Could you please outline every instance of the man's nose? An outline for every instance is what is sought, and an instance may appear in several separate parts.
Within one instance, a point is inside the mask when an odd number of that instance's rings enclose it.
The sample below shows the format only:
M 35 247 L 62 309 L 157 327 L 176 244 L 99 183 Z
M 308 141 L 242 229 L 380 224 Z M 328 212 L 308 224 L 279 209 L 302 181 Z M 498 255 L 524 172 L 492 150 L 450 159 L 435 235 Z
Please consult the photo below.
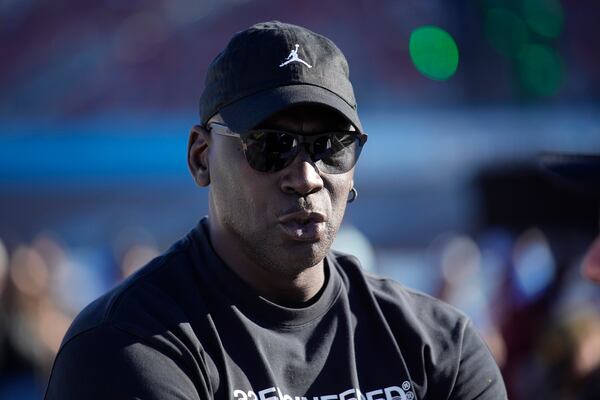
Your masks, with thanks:
M 291 164 L 282 171 L 283 173 L 280 184 L 282 191 L 289 194 L 295 194 L 303 196 L 316 192 L 323 188 L 323 181 L 320 172 L 315 164 L 311 159 L 305 148 L 302 148 Z

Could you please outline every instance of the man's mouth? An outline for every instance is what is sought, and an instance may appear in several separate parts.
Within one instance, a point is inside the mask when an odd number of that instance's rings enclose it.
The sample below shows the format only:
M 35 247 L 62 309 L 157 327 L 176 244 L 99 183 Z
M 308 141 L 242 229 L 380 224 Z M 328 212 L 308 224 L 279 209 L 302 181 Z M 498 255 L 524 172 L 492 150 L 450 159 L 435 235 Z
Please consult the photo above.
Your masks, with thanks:
M 278 226 L 283 230 L 284 234 L 293 240 L 305 242 L 315 242 L 320 240 L 325 233 L 326 228 L 325 223 L 326 217 L 323 213 L 300 210 L 302 211 L 299 211 L 287 214 L 279 218 L 279 222 Z

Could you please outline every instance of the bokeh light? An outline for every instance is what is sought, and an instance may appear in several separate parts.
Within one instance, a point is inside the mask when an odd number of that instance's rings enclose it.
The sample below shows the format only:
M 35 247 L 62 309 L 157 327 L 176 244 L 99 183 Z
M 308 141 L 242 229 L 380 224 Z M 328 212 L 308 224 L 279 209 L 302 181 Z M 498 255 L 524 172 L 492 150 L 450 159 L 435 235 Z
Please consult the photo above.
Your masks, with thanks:
M 532 229 L 523 233 L 515 245 L 514 258 L 515 279 L 517 287 L 526 300 L 530 300 L 536 298 L 550 285 L 554 278 L 556 271 L 556 264 L 547 239 L 543 232 L 538 229 Z
M 435 80 L 446 80 L 455 74 L 458 66 L 459 56 L 458 48 L 454 40 L 451 35 L 442 29 L 434 26 L 423 26 L 416 29 L 411 33 L 409 45 L 410 56 L 415 66 L 419 72 L 428 77 Z
M 525 22 L 519 16 L 508 10 L 500 8 L 490 9 L 486 14 L 484 24 L 486 37 L 492 47 L 500 53 L 508 57 L 515 57 L 519 51 L 528 41 L 529 36 Z
M 547 46 L 538 44 L 528 44 L 523 47 L 519 53 L 518 60 L 518 68 L 521 81 L 525 89 L 532 94 L 542 96 L 554 96 L 559 90 L 563 81 L 563 64 L 561 59 L 555 50 Z
M 531 30 L 542 36 L 550 38 L 555 38 L 559 36 L 563 29 L 564 19 L 564 15 L 562 7 L 559 0 L 523 0 L 523 13 L 526 21 Z
M 450 238 L 444 247 L 441 256 L 441 268 L 444 278 L 453 285 L 461 285 L 479 272 L 481 261 L 481 255 L 478 247 L 474 241 L 469 237 L 464 235 L 458 235 Z

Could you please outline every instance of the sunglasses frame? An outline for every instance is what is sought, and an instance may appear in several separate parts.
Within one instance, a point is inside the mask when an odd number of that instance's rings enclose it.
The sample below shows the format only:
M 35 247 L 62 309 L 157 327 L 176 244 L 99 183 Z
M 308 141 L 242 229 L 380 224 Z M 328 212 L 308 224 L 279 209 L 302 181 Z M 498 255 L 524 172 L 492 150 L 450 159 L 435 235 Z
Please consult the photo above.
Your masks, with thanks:
M 303 144 L 313 162 L 321 161 L 323 159 L 314 160 L 313 145 L 319 139 L 325 136 L 330 136 L 341 133 L 356 136 L 359 148 L 362 149 L 368 138 L 367 134 L 356 131 L 335 131 L 312 135 L 302 135 L 278 129 L 256 129 L 250 130 L 242 134 L 231 131 L 227 125 L 217 122 L 212 122 L 207 125 L 207 129 L 210 131 L 220 135 L 239 138 L 241 141 L 243 146 L 243 150 L 247 160 L 249 162 L 247 152 L 248 147 L 245 139 L 253 133 L 262 131 L 265 132 L 273 132 L 284 133 L 294 138 L 298 144 L 298 149 Z M 295 158 L 298 154 L 299 150 L 296 150 L 295 154 L 283 168 L 273 171 L 264 171 L 256 170 L 260 172 L 276 172 L 288 166 Z M 353 165 L 349 170 L 355 165 L 358 160 L 358 156 Z M 337 172 L 339 174 L 344 173 L 348 171 Z M 250 165 L 254 170 L 255 168 L 251 164 Z M 328 172 L 329 173 L 336 174 L 337 173 Z

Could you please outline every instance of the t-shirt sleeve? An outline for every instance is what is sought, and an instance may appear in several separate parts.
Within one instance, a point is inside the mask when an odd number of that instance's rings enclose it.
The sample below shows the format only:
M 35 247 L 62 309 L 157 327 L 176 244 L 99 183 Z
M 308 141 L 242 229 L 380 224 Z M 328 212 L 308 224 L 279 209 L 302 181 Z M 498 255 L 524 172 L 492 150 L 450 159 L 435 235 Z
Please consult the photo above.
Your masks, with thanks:
M 46 400 L 114 399 L 175 400 L 212 400 L 205 381 L 198 376 L 193 379 L 178 362 L 176 358 L 168 356 L 128 333 L 108 325 L 95 328 L 77 335 L 64 344 L 56 358 L 45 396 Z
M 470 321 L 465 326 L 461 351 L 461 356 L 458 373 L 456 379 L 450 398 L 454 400 L 470 400 L 474 399 L 481 400 L 497 400 L 506 399 L 507 395 L 504 383 L 498 367 L 487 346 Z

